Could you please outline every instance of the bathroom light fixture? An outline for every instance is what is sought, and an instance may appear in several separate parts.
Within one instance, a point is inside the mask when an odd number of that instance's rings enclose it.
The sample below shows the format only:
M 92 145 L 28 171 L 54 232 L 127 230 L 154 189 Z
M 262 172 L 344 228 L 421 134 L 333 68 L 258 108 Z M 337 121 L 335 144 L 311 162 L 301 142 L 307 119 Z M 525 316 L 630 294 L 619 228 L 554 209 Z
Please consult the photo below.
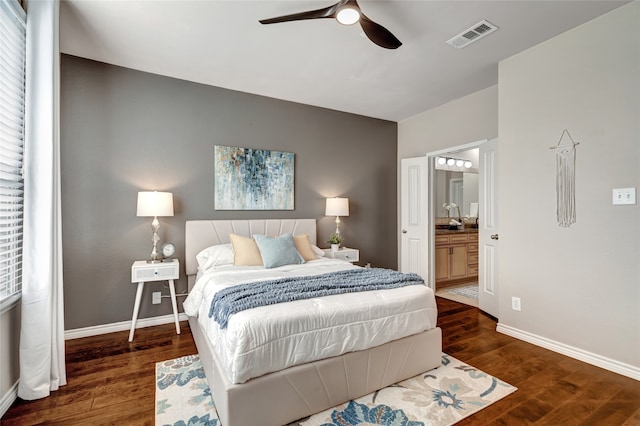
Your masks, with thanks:
M 349 216 L 349 198 L 344 198 L 337 197 L 333 198 L 327 198 L 326 203 L 325 216 L 335 216 L 336 229 L 335 233 L 340 235 L 340 228 L 339 230 L 340 220 L 339 216 Z
M 446 170 L 450 167 L 461 169 L 461 168 L 470 169 L 473 165 L 472 161 L 468 160 L 461 159 L 448 157 L 440 157 L 440 156 L 436 158 L 436 165 L 441 167 L 441 168 Z
M 157 244 L 159 240 L 158 232 L 160 225 L 157 216 L 174 216 L 173 203 L 173 194 L 169 192 L 145 191 L 138 192 L 137 205 L 137 216 L 142 217 L 154 217 L 151 225 L 153 233 L 152 240 L 153 246 L 149 263 L 154 263 L 159 262 L 158 257 Z

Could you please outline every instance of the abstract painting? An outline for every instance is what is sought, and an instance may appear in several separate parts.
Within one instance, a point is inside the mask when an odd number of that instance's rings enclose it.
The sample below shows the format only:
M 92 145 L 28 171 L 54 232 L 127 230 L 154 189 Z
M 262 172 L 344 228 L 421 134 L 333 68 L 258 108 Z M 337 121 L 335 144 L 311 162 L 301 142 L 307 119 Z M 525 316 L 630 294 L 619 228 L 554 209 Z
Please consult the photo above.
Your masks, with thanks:
M 214 155 L 215 179 L 215 210 L 294 210 L 294 153 L 258 149 L 222 146 L 216 146 Z

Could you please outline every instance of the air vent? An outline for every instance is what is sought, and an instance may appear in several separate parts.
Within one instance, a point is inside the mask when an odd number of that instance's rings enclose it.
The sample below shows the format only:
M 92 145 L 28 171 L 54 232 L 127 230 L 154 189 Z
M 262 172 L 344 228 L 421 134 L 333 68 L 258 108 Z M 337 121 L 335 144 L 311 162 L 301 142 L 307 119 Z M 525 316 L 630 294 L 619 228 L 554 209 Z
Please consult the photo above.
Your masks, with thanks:
M 447 43 L 457 48 L 461 49 L 495 31 L 499 28 L 498 27 L 485 20 L 484 20 L 479 23 L 471 27 L 464 31 L 447 41 Z

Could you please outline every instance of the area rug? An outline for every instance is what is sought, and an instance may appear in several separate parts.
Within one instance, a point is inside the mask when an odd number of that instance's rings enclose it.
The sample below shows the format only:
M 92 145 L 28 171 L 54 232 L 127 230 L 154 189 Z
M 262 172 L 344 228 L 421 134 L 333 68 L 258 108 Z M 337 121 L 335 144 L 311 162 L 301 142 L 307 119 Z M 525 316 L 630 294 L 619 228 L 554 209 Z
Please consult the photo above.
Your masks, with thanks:
M 440 289 L 436 291 L 436 296 L 473 306 L 478 307 L 478 286 L 477 282 L 472 284 L 464 285 L 457 287 L 447 287 Z
M 289 424 L 293 426 L 335 426 L 358 425 L 428 426 L 451 425 L 514 392 L 517 388 L 443 353 L 442 366 L 360 398 Z M 189 426 L 222 426 L 217 416 L 214 403 L 198 355 L 191 355 L 156 364 L 156 425 Z
M 478 300 L 478 284 L 475 284 L 471 285 L 460 287 L 453 288 L 449 290 L 448 291 L 455 294 L 473 299 Z

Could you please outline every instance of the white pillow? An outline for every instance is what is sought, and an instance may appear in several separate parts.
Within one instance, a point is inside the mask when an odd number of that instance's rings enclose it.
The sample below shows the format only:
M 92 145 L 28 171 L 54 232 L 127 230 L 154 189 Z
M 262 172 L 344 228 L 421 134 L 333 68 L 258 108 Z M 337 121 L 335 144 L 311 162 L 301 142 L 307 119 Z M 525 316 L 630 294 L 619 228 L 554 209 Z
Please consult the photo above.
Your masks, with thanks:
M 311 244 L 312 251 L 319 257 L 323 257 L 325 256 L 325 252 L 321 249 L 315 245 Z
M 234 256 L 231 244 L 223 244 L 211 246 L 201 251 L 196 257 L 199 270 L 203 272 L 214 267 L 225 265 L 232 265 L 234 261 Z

